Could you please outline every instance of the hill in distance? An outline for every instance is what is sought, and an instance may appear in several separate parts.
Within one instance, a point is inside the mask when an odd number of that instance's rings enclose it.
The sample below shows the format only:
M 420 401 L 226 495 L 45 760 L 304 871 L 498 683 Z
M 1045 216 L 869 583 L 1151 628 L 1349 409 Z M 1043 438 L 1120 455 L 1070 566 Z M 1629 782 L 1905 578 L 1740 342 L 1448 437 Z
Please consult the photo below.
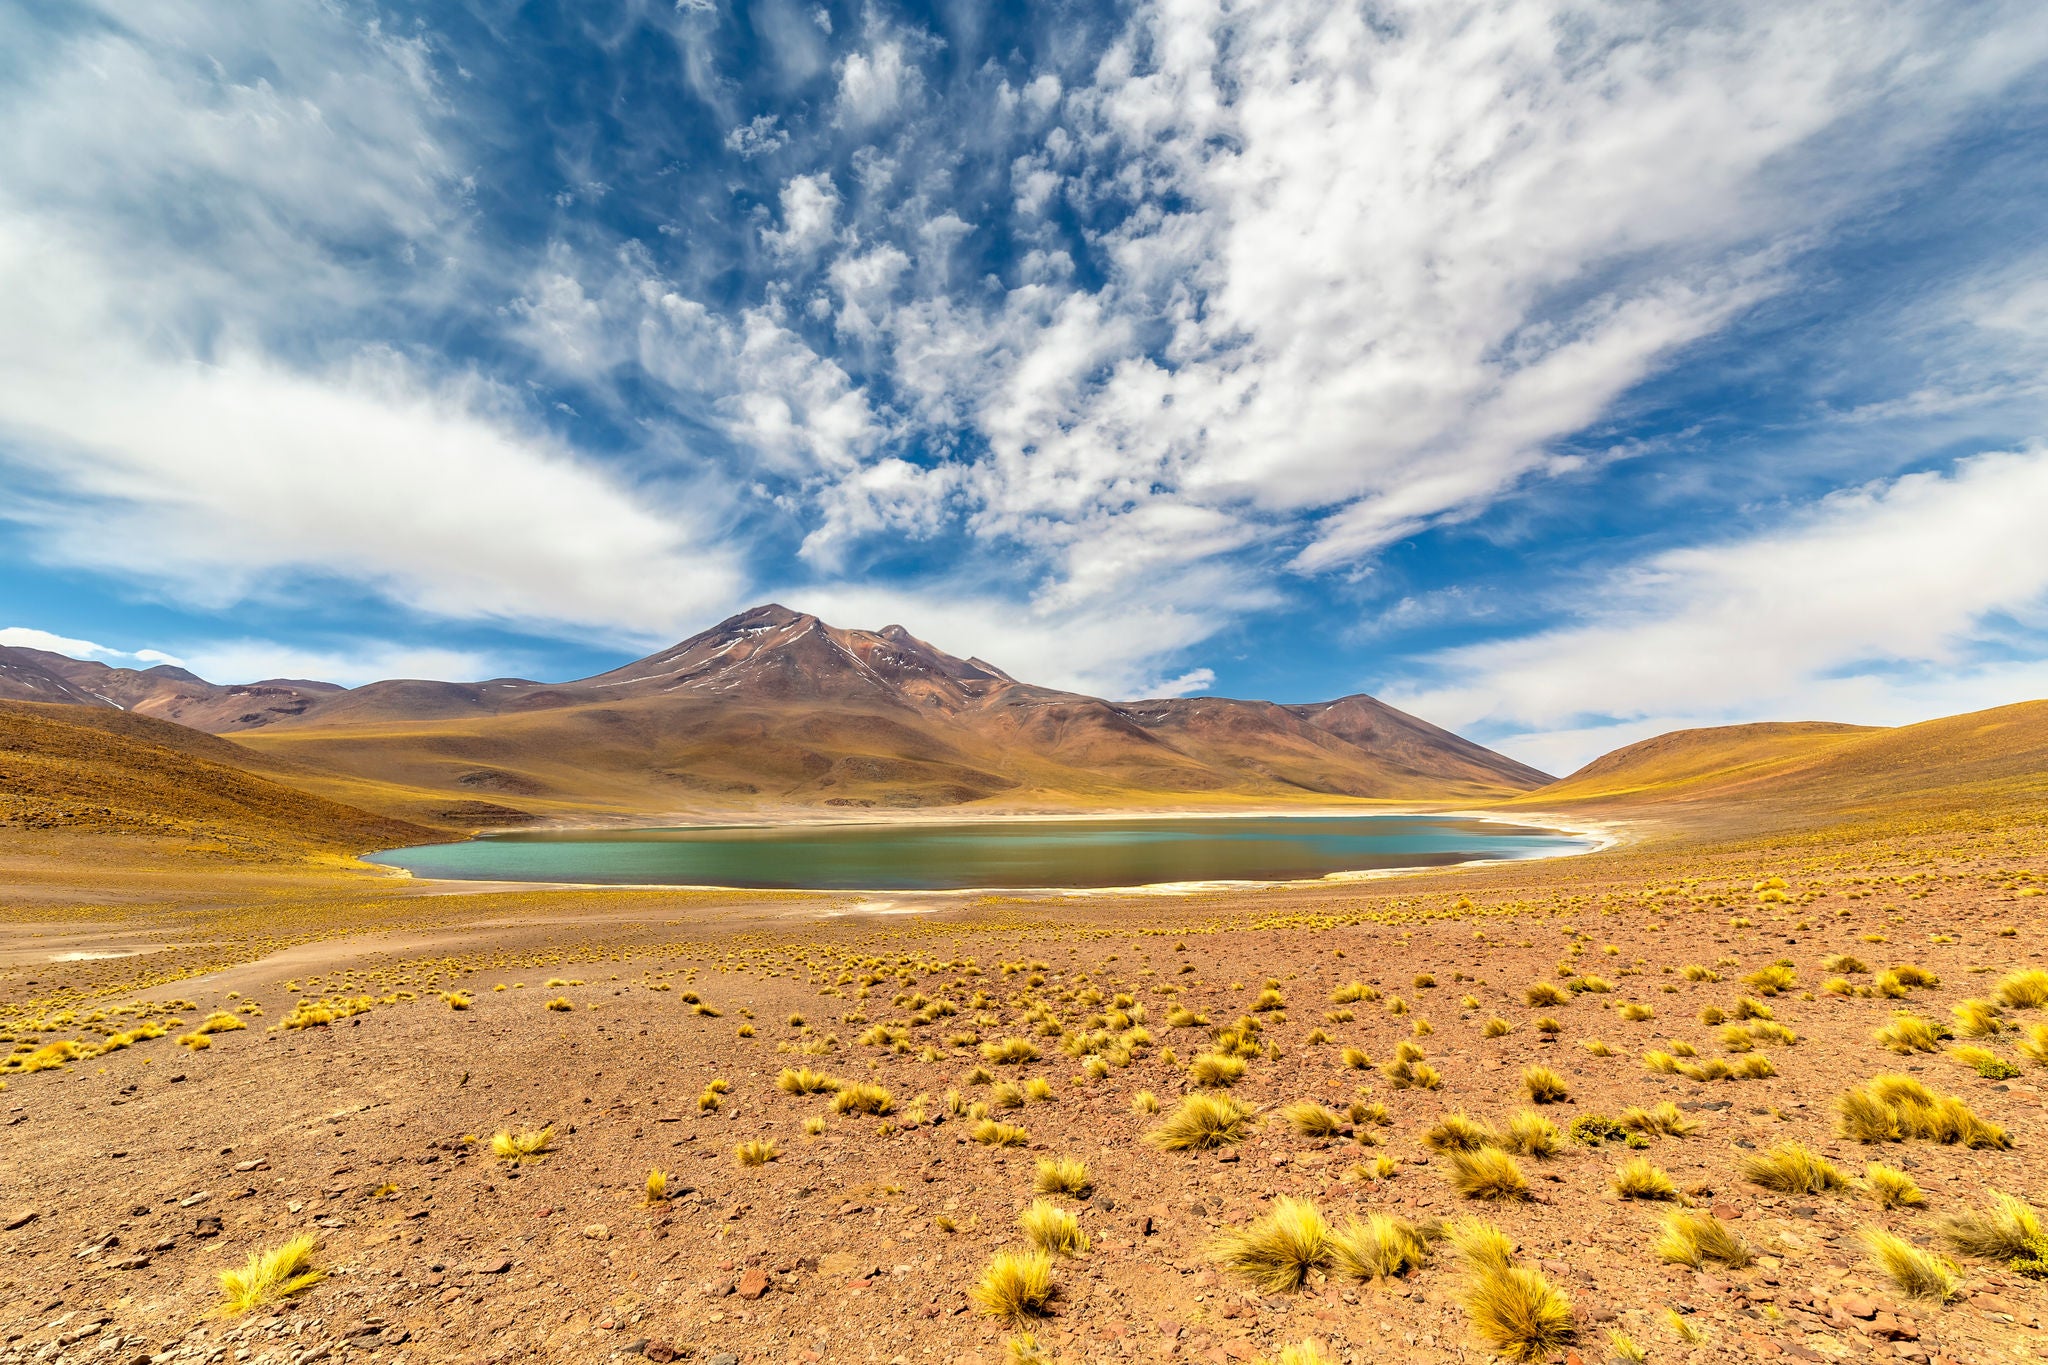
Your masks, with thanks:
M 333 802 L 251 769 L 252 755 L 231 742 L 171 723 L 99 706 L 0 703 L 0 830 L 63 831 L 175 841 L 184 847 L 262 859 L 295 858 L 318 853 L 352 854 L 373 848 L 434 838 L 439 832 Z
M 351 689 L 285 680 L 225 688 L 176 669 L 120 670 L 23 649 L 0 652 L 0 695 L 117 707 L 232 736 L 237 744 L 318 775 L 315 788 L 336 799 L 436 824 L 459 819 L 464 802 L 479 803 L 470 824 L 798 810 L 926 809 L 959 806 L 1010 811 L 1173 806 L 1196 808 L 1354 800 L 1481 802 L 1541 786 L 1547 775 L 1363 695 L 1297 706 L 1209 697 L 1116 702 L 1021 682 L 989 662 L 952 656 L 897 627 L 850 631 L 771 603 L 739 614 L 671 648 L 598 676 L 555 685 L 508 678 L 472 684 L 400 679 Z

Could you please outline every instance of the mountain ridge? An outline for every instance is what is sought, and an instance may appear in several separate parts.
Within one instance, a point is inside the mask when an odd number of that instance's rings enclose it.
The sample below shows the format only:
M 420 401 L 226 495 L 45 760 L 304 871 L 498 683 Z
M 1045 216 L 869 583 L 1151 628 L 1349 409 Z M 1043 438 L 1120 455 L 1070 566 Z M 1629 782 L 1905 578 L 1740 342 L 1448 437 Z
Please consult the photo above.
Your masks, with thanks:
M 199 728 L 357 785 L 336 799 L 360 799 L 363 784 L 393 784 L 415 794 L 403 817 L 447 819 L 449 799 L 483 793 L 516 798 L 535 820 L 616 814 L 794 806 L 873 807 L 1090 805 L 1157 801 L 1474 800 L 1523 792 L 1549 780 L 1547 775 L 1362 694 L 1306 705 L 1203 696 L 1118 702 L 1024 682 L 984 660 L 954 656 L 894 624 L 875 631 L 846 629 L 769 602 L 613 670 L 566 682 L 386 680 L 346 689 L 286 680 L 223 687 L 177 669 L 127 670 L 19 649 L 0 655 L 0 697 L 113 706 Z

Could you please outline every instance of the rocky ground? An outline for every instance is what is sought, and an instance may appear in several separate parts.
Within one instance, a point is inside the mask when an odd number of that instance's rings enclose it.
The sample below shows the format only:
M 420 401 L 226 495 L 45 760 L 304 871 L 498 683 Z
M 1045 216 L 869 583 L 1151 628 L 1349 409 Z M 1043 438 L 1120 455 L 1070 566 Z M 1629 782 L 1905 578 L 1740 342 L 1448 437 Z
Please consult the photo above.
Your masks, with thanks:
M 1645 852 L 1293 891 L 1162 899 L 937 902 L 923 915 L 846 915 L 846 899 L 524 893 L 514 914 L 484 897 L 412 897 L 404 931 L 297 932 L 289 948 L 161 943 L 190 972 L 168 982 L 99 962 L 53 963 L 68 942 L 150 937 L 143 908 L 15 914 L 0 986 L 15 1051 L 163 1023 L 166 1035 L 7 1080 L 0 1102 L 0 1362 L 686 1360 L 702 1363 L 1028 1359 L 1023 1332 L 1053 1361 L 1253 1361 L 1309 1337 L 1348 1364 L 1492 1358 L 1462 1304 L 1466 1275 L 1447 1242 L 1409 1274 L 1359 1283 L 1325 1267 L 1296 1292 L 1265 1293 L 1215 1262 L 1213 1245 L 1295 1195 L 1333 1219 L 1381 1211 L 1420 1223 L 1478 1214 L 1573 1303 L 1581 1359 L 1609 1357 L 1618 1330 L 1654 1359 L 1990 1361 L 2039 1352 L 2048 1283 L 1966 1256 L 1954 1301 L 1908 1297 L 1871 1262 L 1857 1231 L 1874 1223 L 1938 1250 L 1934 1219 L 2005 1191 L 2048 1204 L 2048 1071 L 2013 1046 L 2048 1009 L 2002 1009 L 1998 1033 L 1898 1055 L 1872 1039 L 1901 1007 L 1939 1025 L 2015 970 L 2043 966 L 2044 847 L 2031 835 L 1994 844 L 1908 838 Z M 968 1295 L 993 1253 L 1016 1246 L 1040 1159 L 1085 1161 L 1092 1191 L 1054 1201 L 1075 1212 L 1090 1249 L 1058 1260 L 1048 1313 L 1021 1323 L 984 1316 Z M 1499 1203 L 1461 1198 L 1424 1136 L 1449 1112 L 1501 1123 L 1530 1104 L 1523 1073 L 1534 1065 L 1558 1072 L 1569 1094 L 1539 1109 L 1565 1136 L 1555 1157 L 1517 1157 L 1533 1197 Z M 1844 1139 L 1834 1109 L 1843 1090 L 1884 1072 L 1911 1075 L 2005 1129 L 2009 1149 Z M 1244 1018 L 1245 1074 L 1228 1092 L 1261 1112 L 1247 1141 L 1215 1151 L 1158 1151 L 1143 1136 L 1191 1085 L 1187 1065 Z M 1670 1203 L 1618 1198 L 1613 1173 L 1637 1155 L 1666 1171 L 1685 1202 L 1719 1216 L 1756 1255 L 1743 1269 L 1665 1265 L 1653 1248 Z M 1911 1173 L 1926 1205 L 1886 1211 L 1861 1190 L 1783 1196 L 1742 1179 L 1741 1161 L 1789 1139 L 1809 1144 L 1855 1179 L 1876 1159 Z M 318 1284 L 242 1316 L 220 1313 L 219 1273 L 302 1232 L 317 1235 Z M 1577 1121 L 1663 1101 L 1698 1125 L 1689 1135 L 1588 1143 L 1569 1136 Z M 888 1113 L 833 1112 L 830 1094 L 784 1094 L 777 1075 L 800 1065 L 889 1091 Z M 1763 1054 L 1774 1076 L 1701 1081 L 1646 1069 L 1643 1055 L 1677 1043 L 1732 1064 Z M 1747 998 L 1794 1035 L 1734 1051 L 1723 1034 Z M 1399 1088 L 1387 1071 L 1403 1041 L 1419 1047 L 1441 1086 Z M 521 1163 L 492 1155 L 491 1137 L 552 1128 L 548 1153 Z M 1897 998 L 1852 993 L 1902 963 L 1939 978 Z M 1342 1116 L 1336 1132 L 1304 1137 L 1279 1109 L 1309 1099 Z M 328 1022 L 285 1028 L 300 1000 L 368 1001 Z M 1025 1131 L 1018 1146 L 983 1146 L 972 1104 Z M 2019 1074 L 1982 1077 L 1947 1048 L 1984 1045 Z M 193 1049 L 177 1040 L 219 1012 L 241 1022 Z M 982 1045 L 1027 1038 L 1037 1060 L 993 1063 Z M 1051 1093 L 1002 1109 L 998 1085 L 1035 1079 Z M 1767 995 L 1743 979 L 1782 960 L 1793 979 Z M 1562 1004 L 1530 1005 L 1532 985 L 1576 983 Z M 775 1159 L 742 1166 L 735 1148 L 764 1139 Z M 649 1201 L 649 1170 L 667 1173 L 667 1198 Z

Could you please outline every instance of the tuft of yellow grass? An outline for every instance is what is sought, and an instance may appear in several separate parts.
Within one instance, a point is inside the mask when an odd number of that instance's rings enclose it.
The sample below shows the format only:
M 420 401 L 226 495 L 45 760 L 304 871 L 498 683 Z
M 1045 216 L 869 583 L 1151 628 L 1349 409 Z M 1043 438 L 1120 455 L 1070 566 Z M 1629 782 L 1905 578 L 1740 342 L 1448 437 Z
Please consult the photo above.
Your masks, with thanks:
M 1425 1264 L 1429 1255 L 1428 1238 L 1416 1224 L 1390 1215 L 1372 1212 L 1363 1223 L 1353 1220 L 1327 1235 L 1332 1269 L 1358 1281 L 1393 1277 Z
M 1020 1216 L 1019 1226 L 1026 1240 L 1036 1248 L 1061 1256 L 1078 1256 L 1089 1250 L 1090 1241 L 1073 1214 L 1044 1198 L 1033 1200 Z
M 1835 1104 L 1843 1136 L 1867 1143 L 1921 1139 L 1978 1150 L 2010 1148 L 2012 1142 L 2003 1127 L 1980 1118 L 1960 1098 L 1940 1096 L 1913 1076 L 1881 1075 L 1843 1094 Z
M 1160 1103 L 1157 1096 L 1149 1090 L 1140 1090 L 1132 1097 L 1131 1108 L 1133 1113 L 1145 1115 L 1157 1114 L 1160 1110 Z
M 2035 969 L 2018 970 L 2001 979 L 1994 993 L 1998 1003 L 2006 1008 L 2023 1009 L 2041 1008 L 2048 1005 L 2048 969 Z
M 1654 1249 L 1660 1259 L 1668 1263 L 1699 1267 L 1709 1260 L 1732 1268 L 1739 1268 L 1750 1264 L 1752 1254 L 1746 1244 L 1711 1213 L 1673 1209 L 1667 1216 Z
M 984 1315 L 1014 1320 L 1043 1314 L 1055 1292 L 1050 1254 L 1042 1250 L 997 1252 L 969 1291 L 970 1300 Z
M 574 1004 L 565 997 L 556 997 L 547 1002 L 545 1008 L 551 1011 L 562 1012 L 574 1011 Z
M 1647 1110 L 1635 1105 L 1624 1109 L 1617 1121 L 1623 1129 L 1649 1136 L 1686 1136 L 1697 1130 L 1698 1123 L 1686 1118 L 1673 1102 L 1664 1101 Z
M 1007 1147 L 1024 1146 L 1029 1143 L 1029 1132 L 1021 1126 L 984 1119 L 975 1124 L 969 1135 L 978 1143 L 988 1146 Z
M 1872 1162 L 1865 1169 L 1864 1186 L 1881 1208 L 1922 1205 L 1925 1201 L 1924 1195 L 1911 1176 L 1904 1171 L 1881 1163 Z
M 1213 1052 L 1206 1052 L 1197 1055 L 1187 1068 L 1186 1074 L 1191 1084 L 1206 1088 L 1228 1088 L 1245 1075 L 1248 1065 L 1244 1058 Z
M 1465 1198 L 1496 1201 L 1525 1200 L 1531 1197 L 1527 1182 L 1518 1165 L 1507 1152 L 1489 1147 L 1473 1152 L 1451 1152 L 1449 1178 L 1454 1188 Z
M 778 1159 L 781 1153 L 773 1139 L 750 1139 L 735 1145 L 734 1154 L 737 1165 L 744 1168 L 758 1167 Z
M 1989 1212 L 1967 1210 L 1946 1215 L 1937 1222 L 1937 1231 L 1953 1251 L 1976 1258 L 2008 1261 L 2027 1254 L 2031 1245 L 2040 1243 L 2044 1234 L 2040 1217 L 2026 1200 L 2011 1194 L 1992 1191 Z
M 784 1069 L 777 1075 L 776 1088 L 784 1093 L 795 1095 L 818 1093 L 833 1093 L 840 1089 L 841 1082 L 828 1074 L 806 1067 Z
M 646 1177 L 644 1205 L 650 1207 L 661 1204 L 669 1198 L 669 1175 L 658 1168 L 652 1168 Z
M 1249 1135 L 1254 1109 L 1225 1095 L 1196 1093 L 1187 1095 L 1166 1119 L 1145 1134 L 1145 1141 L 1162 1150 L 1203 1150 L 1244 1141 Z
M 1034 1190 L 1040 1194 L 1064 1194 L 1083 1198 L 1093 1189 L 1093 1181 L 1086 1162 L 1075 1158 L 1060 1157 L 1039 1159 L 1034 1180 Z
M 888 1090 L 879 1085 L 867 1082 L 842 1083 L 834 1094 L 831 1106 L 834 1111 L 840 1113 L 856 1112 L 879 1116 L 887 1114 L 893 1109 L 893 1098 Z
M 225 1314 L 240 1314 L 287 1298 L 305 1290 L 326 1276 L 311 1263 L 318 1242 L 311 1234 L 301 1234 L 270 1250 L 253 1253 L 243 1267 L 220 1272 L 219 1281 L 222 1297 L 220 1309 Z
M 552 1126 L 535 1130 L 521 1130 L 517 1132 L 502 1130 L 494 1134 L 490 1142 L 490 1149 L 497 1158 L 517 1164 L 532 1160 L 539 1160 L 551 1154 Z
M 1277 1361 L 1269 1361 L 1262 1357 L 1255 1357 L 1252 1365 L 1339 1365 L 1338 1358 L 1332 1354 L 1320 1343 L 1311 1338 L 1282 1347 L 1277 1356 Z
M 1509 1149 L 1520 1154 L 1540 1158 L 1552 1156 L 1562 1150 L 1563 1142 L 1562 1134 L 1550 1120 L 1534 1110 L 1523 1109 L 1510 1116 L 1506 1130 L 1506 1144 Z
M 1677 1200 L 1678 1191 L 1666 1173 L 1647 1158 L 1635 1157 L 1623 1162 L 1613 1177 L 1612 1188 L 1623 1199 L 1657 1200 Z
M 1468 1279 L 1461 1297 L 1476 1334 L 1498 1353 L 1511 1360 L 1526 1362 L 1544 1360 L 1566 1348 L 1576 1337 L 1576 1324 L 1569 1298 L 1551 1286 L 1539 1272 L 1518 1266 L 1477 1270 Z
M 1549 1067 L 1533 1066 L 1525 1069 L 1523 1076 L 1524 1085 L 1531 1099 L 1538 1104 L 1560 1103 L 1569 1097 L 1569 1089 L 1565 1079 Z
M 1344 1116 L 1316 1102 L 1304 1100 L 1283 1107 L 1280 1112 L 1282 1118 L 1299 1134 L 1310 1137 L 1329 1137 L 1338 1133 L 1346 1121 Z
M 1822 1193 L 1847 1189 L 1847 1182 L 1838 1169 L 1812 1150 L 1796 1142 L 1786 1142 L 1765 1153 L 1747 1158 L 1740 1167 L 1743 1178 L 1761 1186 L 1783 1193 Z
M 1245 1228 L 1221 1238 L 1211 1250 L 1215 1259 L 1229 1270 L 1248 1279 L 1265 1292 L 1283 1292 L 1299 1288 L 1311 1270 L 1327 1262 L 1331 1255 L 1330 1229 L 1322 1214 L 1311 1201 L 1284 1196 L 1276 1200 L 1271 1211 Z
M 1880 1270 L 1903 1292 L 1914 1297 L 1932 1298 L 1941 1302 L 1953 1300 L 1961 1292 L 1962 1280 L 1954 1264 L 1943 1257 L 1917 1248 L 1900 1236 L 1873 1225 L 1859 1228 L 1858 1237 Z

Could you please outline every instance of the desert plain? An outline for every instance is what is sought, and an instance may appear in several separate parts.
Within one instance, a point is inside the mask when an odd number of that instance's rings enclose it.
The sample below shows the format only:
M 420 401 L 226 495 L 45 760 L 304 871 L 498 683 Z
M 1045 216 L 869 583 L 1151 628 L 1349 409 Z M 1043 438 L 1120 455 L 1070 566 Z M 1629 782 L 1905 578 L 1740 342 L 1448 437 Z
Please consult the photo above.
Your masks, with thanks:
M 431 884 L 355 861 L 405 833 L 254 772 L 237 788 L 196 757 L 113 731 L 52 739 L 73 708 L 10 707 L 0 828 L 0 1132 L 0 1362 L 888 1362 L 1720 1360 L 1983 1362 L 2036 1356 L 2048 1299 L 2037 1210 L 2048 1197 L 2048 704 L 2033 703 L 1892 731 L 1751 727 L 1657 740 L 1494 808 L 1611 833 L 1612 846 L 1584 856 L 1315 884 L 1140 895 L 857 895 Z M 299 1239 L 287 1278 L 236 1312 L 221 1276 Z M 1502 1324 L 1474 1295 L 1507 1282 L 1526 1320 Z

